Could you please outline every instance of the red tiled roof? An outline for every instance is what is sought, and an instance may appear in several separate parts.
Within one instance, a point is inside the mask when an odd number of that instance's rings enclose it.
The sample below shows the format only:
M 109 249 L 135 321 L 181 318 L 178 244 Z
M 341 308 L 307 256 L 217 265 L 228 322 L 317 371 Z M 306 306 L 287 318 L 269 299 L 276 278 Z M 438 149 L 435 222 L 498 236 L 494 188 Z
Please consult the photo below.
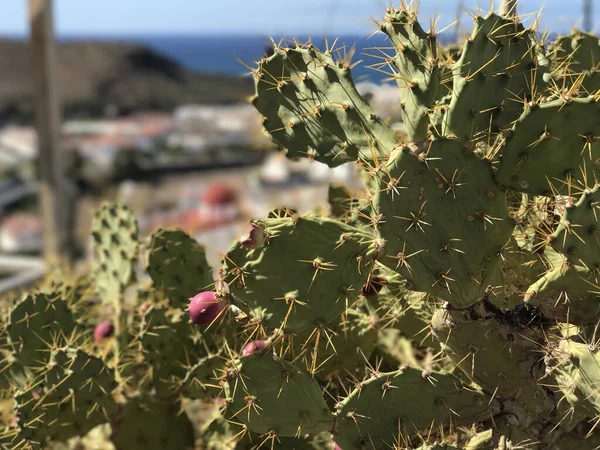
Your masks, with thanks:
M 209 205 L 223 205 L 228 204 L 235 203 L 237 199 L 237 194 L 235 190 L 229 186 L 225 184 L 221 183 L 215 183 L 208 188 L 203 194 L 202 198 L 203 202 Z
M 11 235 L 15 238 L 20 238 L 28 235 L 32 235 L 43 232 L 43 221 L 41 217 L 28 213 L 17 213 L 10 216 L 3 220 L 1 224 L 0 230 Z

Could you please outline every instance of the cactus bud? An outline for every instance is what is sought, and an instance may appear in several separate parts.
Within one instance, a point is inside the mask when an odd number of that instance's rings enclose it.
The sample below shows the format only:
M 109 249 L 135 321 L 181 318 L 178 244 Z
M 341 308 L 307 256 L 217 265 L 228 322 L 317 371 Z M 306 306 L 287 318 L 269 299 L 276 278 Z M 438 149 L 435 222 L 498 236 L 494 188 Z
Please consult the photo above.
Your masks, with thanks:
M 188 311 L 192 323 L 199 325 L 209 325 L 215 321 L 218 318 L 225 307 L 225 303 L 220 301 L 217 299 L 214 291 L 205 291 L 198 294 L 191 299 L 189 304 Z
M 114 332 L 114 328 L 113 324 L 109 321 L 105 321 L 96 325 L 93 335 L 94 341 L 98 344 L 104 340 L 108 338 L 113 336 Z
M 259 225 L 255 224 L 250 224 L 248 228 L 248 232 L 240 241 L 242 247 L 246 249 L 251 250 L 259 248 L 264 244 L 265 240 L 265 234 L 263 229 Z
M 246 357 L 256 353 L 261 353 L 265 351 L 267 347 L 266 342 L 261 340 L 255 340 L 245 345 L 242 351 L 242 357 Z

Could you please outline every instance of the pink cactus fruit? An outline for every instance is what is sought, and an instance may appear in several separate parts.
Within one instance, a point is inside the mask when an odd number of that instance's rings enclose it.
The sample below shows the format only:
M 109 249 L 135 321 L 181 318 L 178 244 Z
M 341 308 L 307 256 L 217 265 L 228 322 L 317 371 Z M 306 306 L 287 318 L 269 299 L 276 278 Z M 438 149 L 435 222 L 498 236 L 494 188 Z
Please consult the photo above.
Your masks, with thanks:
M 226 306 L 225 302 L 218 300 L 214 291 L 205 291 L 199 293 L 190 300 L 188 311 L 191 321 L 197 325 L 210 325 L 219 317 Z
M 265 342 L 266 341 L 259 340 L 255 340 L 245 345 L 242 351 L 242 357 L 246 357 L 256 353 L 261 353 L 265 351 L 267 346 Z
M 334 443 L 334 450 L 341 450 L 341 447 L 336 443 Z
M 114 336 L 114 328 L 113 324 L 109 321 L 105 321 L 96 325 L 95 329 L 93 334 L 94 340 L 97 344 L 110 337 Z
M 249 225 L 247 234 L 240 240 L 242 247 L 249 250 L 253 250 L 259 248 L 264 245 L 265 239 L 265 234 L 263 229 L 257 224 L 251 223 Z

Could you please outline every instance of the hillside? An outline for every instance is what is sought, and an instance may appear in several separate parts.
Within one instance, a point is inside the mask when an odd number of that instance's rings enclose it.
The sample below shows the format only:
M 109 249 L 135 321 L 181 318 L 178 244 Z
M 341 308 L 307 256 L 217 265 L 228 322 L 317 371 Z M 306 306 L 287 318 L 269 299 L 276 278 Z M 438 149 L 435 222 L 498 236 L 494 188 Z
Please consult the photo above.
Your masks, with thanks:
M 170 110 L 181 103 L 233 103 L 242 101 L 253 92 L 251 79 L 216 75 L 197 74 L 185 69 L 173 60 L 140 45 L 116 42 L 71 42 L 58 44 L 58 76 L 60 92 L 66 117 L 89 117 L 103 114 L 108 105 L 115 105 L 122 112 L 139 109 Z M 0 38 L 0 121 L 11 120 L 29 121 L 32 117 L 32 89 L 30 53 L 27 42 Z

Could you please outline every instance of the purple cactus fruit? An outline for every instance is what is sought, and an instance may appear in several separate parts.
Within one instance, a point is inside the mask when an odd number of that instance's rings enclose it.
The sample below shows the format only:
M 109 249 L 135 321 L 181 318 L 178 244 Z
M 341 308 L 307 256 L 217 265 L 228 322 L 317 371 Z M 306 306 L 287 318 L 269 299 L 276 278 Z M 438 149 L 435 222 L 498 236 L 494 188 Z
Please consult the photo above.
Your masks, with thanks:
M 255 340 L 245 345 L 242 351 L 242 357 L 246 357 L 256 353 L 261 353 L 266 350 L 266 345 L 265 341 L 259 340 Z
M 96 325 L 95 329 L 93 334 L 94 340 L 97 344 L 101 342 L 105 339 L 113 336 L 114 332 L 114 328 L 113 324 L 109 321 L 105 321 Z
M 257 224 L 251 223 L 248 228 L 248 232 L 241 240 L 241 246 L 246 249 L 251 250 L 259 248 L 264 244 L 265 240 L 265 234 L 263 229 Z
M 189 304 L 188 311 L 191 321 L 197 325 L 209 325 L 215 321 L 220 315 L 223 310 L 226 306 L 224 302 L 218 300 L 214 291 L 205 291 L 198 294 L 191 299 Z
M 366 297 L 374 296 L 378 294 L 381 290 L 383 286 L 387 284 L 387 279 L 384 277 L 376 276 L 372 276 L 369 281 L 362 286 L 361 290 L 361 294 Z

